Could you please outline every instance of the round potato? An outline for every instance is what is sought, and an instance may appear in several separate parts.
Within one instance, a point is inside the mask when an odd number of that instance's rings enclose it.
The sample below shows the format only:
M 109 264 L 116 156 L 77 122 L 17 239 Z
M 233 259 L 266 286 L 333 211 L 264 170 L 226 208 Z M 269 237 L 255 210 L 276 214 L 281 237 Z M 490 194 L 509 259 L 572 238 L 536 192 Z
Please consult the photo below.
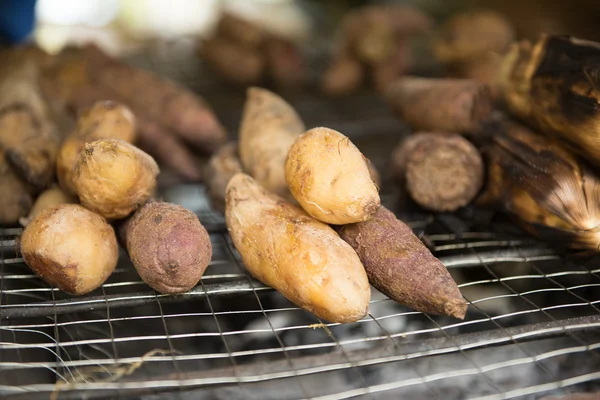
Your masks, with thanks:
M 116 267 L 118 256 L 118 246 L 114 230 L 103 217 L 76 204 L 64 204 L 57 206 L 49 207 L 39 213 L 24 230 L 20 239 L 20 248 L 24 261 L 34 272 L 51 285 L 71 294 L 80 295 L 87 293 L 99 287 L 106 280 Z
M 126 246 L 132 262 L 143 281 L 160 293 L 182 293 L 188 291 L 198 284 L 212 257 L 212 245 L 207 232 L 193 212 L 175 204 L 160 202 L 150 202 L 141 207 L 120 229 L 121 237 Z
M 285 175 L 290 191 L 303 208 L 313 217 L 325 223 L 340 225 L 364 221 L 370 218 L 377 210 L 380 204 L 378 189 L 373 181 L 365 158 L 348 137 L 334 130 L 326 128 L 315 128 L 308 131 L 298 138 L 290 149 L 285 166 Z
M 85 145 L 84 151 L 81 152 L 73 172 L 73 182 L 82 205 L 96 212 L 109 219 L 118 219 L 126 217 L 147 201 L 156 187 L 156 181 L 159 169 L 153 158 L 135 146 L 118 139 L 103 139 Z

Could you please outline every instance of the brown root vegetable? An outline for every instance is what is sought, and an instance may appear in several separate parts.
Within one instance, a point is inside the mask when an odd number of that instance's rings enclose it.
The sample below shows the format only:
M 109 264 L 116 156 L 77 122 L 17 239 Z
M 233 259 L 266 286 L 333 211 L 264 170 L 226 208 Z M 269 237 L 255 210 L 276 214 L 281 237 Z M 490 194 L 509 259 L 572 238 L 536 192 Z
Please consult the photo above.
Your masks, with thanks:
M 283 87 L 297 88 L 303 84 L 307 77 L 306 66 L 301 51 L 293 42 L 281 38 L 271 37 L 265 42 L 264 51 L 266 63 L 266 68 L 270 76 L 278 86 Z
M 404 120 L 416 130 L 434 130 L 462 133 L 469 133 L 477 130 L 482 122 L 493 111 L 493 100 L 489 87 L 477 81 L 464 79 L 439 79 L 405 76 L 394 82 L 385 93 L 388 102 L 394 111 Z
M 135 117 L 132 111 L 126 105 L 113 101 L 97 101 L 90 107 L 82 110 L 78 118 L 76 135 L 83 137 L 88 141 L 93 141 L 99 139 L 106 139 L 111 138 L 120 139 L 133 144 L 136 140 L 136 130 Z
M 410 135 L 402 140 L 393 150 L 388 164 L 390 168 L 392 176 L 398 183 L 404 184 L 406 181 L 406 168 L 408 161 L 408 159 L 414 151 L 417 145 L 425 139 L 428 138 L 434 139 L 439 133 L 420 132 L 415 134 Z
M 246 48 L 232 41 L 219 37 L 212 37 L 202 41 L 199 51 L 201 56 L 221 78 L 242 85 L 251 85 L 258 84 L 262 77 L 265 70 L 265 61 L 260 52 Z
M 369 169 L 365 158 L 348 137 L 334 130 L 320 127 L 309 130 L 297 139 L 290 148 L 285 167 L 285 177 L 290 190 L 294 197 L 309 214 L 320 221 L 332 224 L 345 224 L 364 221 L 370 218 L 380 205 L 378 189 L 371 179 Z
M 136 115 L 140 114 L 136 110 L 143 110 L 143 115 L 150 116 L 158 122 L 172 130 L 185 141 L 203 151 L 211 153 L 227 140 L 227 134 L 208 105 L 192 91 L 166 79 L 160 77 L 152 73 L 115 60 L 105 54 L 97 47 L 90 45 L 84 49 L 83 55 L 91 81 L 112 91 L 119 96 L 118 100 L 132 108 Z
M 187 292 L 198 284 L 212 257 L 212 247 L 209 235 L 194 213 L 178 205 L 161 202 L 149 202 L 136 211 L 120 228 L 120 234 L 133 264 L 143 281 L 158 292 L 171 294 Z
M 365 73 L 365 69 L 361 62 L 353 57 L 349 56 L 341 56 L 335 59 L 324 73 L 321 80 L 321 89 L 327 96 L 344 96 L 356 91 L 361 87 L 364 81 Z
M 370 220 L 354 224 L 346 225 L 337 228 L 340 237 L 354 248 L 364 266 L 371 284 L 384 294 L 403 305 L 425 313 L 464 319 L 467 307 L 458 287 L 445 267 L 423 244 L 406 224 L 396 218 L 394 214 L 382 205 Z
M 156 186 L 156 179 L 159 172 L 159 168 L 153 158 L 138 148 L 124 141 L 116 139 L 103 139 L 86 144 L 78 159 L 73 171 L 73 176 L 72 180 L 82 205 L 97 213 L 109 219 L 118 219 L 126 217 L 144 203 L 152 194 Z
M 80 295 L 88 293 L 102 285 L 116 267 L 118 256 L 118 246 L 114 230 L 105 219 L 81 206 L 74 204 L 64 204 L 47 208 L 38 214 L 24 230 L 20 238 L 20 251 L 25 262 L 34 272 L 51 285 L 69 294 Z
M 226 198 L 226 223 L 235 246 L 248 270 L 255 278 L 277 290 L 295 304 L 330 322 L 344 323 L 357 321 L 367 313 L 370 297 L 370 288 L 364 268 L 354 250 L 338 236 L 331 227 L 312 218 L 300 208 L 267 191 L 248 175 L 240 173 L 232 178 L 228 184 Z
M 239 151 L 240 159 L 244 168 L 251 176 L 268 190 L 283 197 L 291 198 L 285 178 L 285 165 L 288 152 L 293 143 L 305 130 L 304 124 L 294 109 L 284 100 L 279 96 L 267 90 L 253 87 L 247 90 L 247 97 L 244 107 L 239 136 Z
M 503 53 L 514 39 L 514 31 L 512 25 L 503 15 L 491 10 L 472 10 L 455 15 L 442 25 L 432 44 L 434 53 L 441 62 L 447 64 L 462 62 L 489 52 Z
M 13 59 L 9 57 L 0 68 L 0 147 L 5 153 L 5 158 L 19 176 L 30 184 L 40 189 L 50 184 L 54 177 L 55 163 L 60 138 L 49 116 L 49 108 L 37 84 L 39 73 L 38 68 L 30 59 Z
M 17 223 L 21 217 L 25 217 L 30 210 L 33 202 L 32 188 L 18 176 L 6 162 L 3 151 L 0 148 L 0 186 L 2 194 L 0 197 L 0 225 L 11 225 Z
M 136 136 L 135 116 L 126 106 L 110 101 L 98 101 L 88 108 L 83 110 L 79 118 L 75 132 L 64 141 L 59 150 L 56 163 L 56 173 L 60 185 L 68 194 L 77 194 L 72 180 L 73 170 L 77 162 L 80 153 L 86 144 L 99 139 L 120 139 L 130 143 L 134 143 Z
M 261 47 L 267 39 L 267 32 L 258 25 L 246 19 L 233 14 L 229 12 L 224 12 L 220 17 L 216 29 L 216 35 L 230 40 L 239 44 L 244 47 L 251 49 L 257 49 Z
M 470 203 L 478 193 L 483 184 L 484 172 L 483 161 L 479 152 L 469 141 L 456 134 L 424 133 L 417 133 L 399 145 L 393 154 L 392 168 L 396 176 L 404 175 L 408 192 L 415 202 L 427 209 L 440 212 L 453 211 Z
M 207 188 L 209 198 L 212 206 L 219 211 L 224 213 L 225 209 L 225 200 L 226 188 L 229 181 L 235 174 L 244 171 L 238 156 L 238 142 L 230 142 L 224 146 L 211 157 L 206 168 L 204 180 Z
M 22 226 L 26 226 L 42 211 L 50 207 L 65 204 L 72 204 L 77 203 L 76 197 L 69 195 L 58 186 L 54 186 L 47 189 L 40 194 L 39 194 L 26 218 L 21 218 L 19 221 Z
M 452 76 L 465 79 L 472 79 L 487 85 L 490 89 L 494 100 L 498 99 L 501 93 L 500 80 L 501 75 L 500 74 L 502 61 L 502 57 L 496 53 L 489 52 L 484 54 L 479 57 L 470 59 L 462 63 L 453 65 L 451 69 Z

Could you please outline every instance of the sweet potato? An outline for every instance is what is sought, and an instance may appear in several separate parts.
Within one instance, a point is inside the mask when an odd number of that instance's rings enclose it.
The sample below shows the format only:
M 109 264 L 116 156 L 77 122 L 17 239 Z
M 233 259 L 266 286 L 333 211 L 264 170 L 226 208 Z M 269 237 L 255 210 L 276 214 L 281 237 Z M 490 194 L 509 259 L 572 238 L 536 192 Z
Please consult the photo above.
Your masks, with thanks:
M 367 221 L 343 226 L 337 228 L 340 237 L 355 249 L 366 270 L 370 283 L 381 292 L 397 302 L 421 312 L 463 319 L 466 312 L 467 306 L 456 284 L 443 264 L 425 247 L 408 226 L 396 218 L 392 212 L 381 206 L 371 219 Z
M 205 176 L 204 180 L 207 188 L 208 194 L 212 207 L 224 213 L 225 209 L 225 198 L 226 188 L 229 181 L 235 174 L 244 171 L 238 156 L 238 142 L 231 142 L 224 146 L 210 158 L 205 172 Z
M 120 228 L 120 234 L 133 264 L 143 281 L 155 290 L 161 293 L 182 293 L 190 290 L 199 282 L 212 257 L 212 247 L 209 235 L 194 213 L 178 205 L 161 202 L 149 202 L 136 211 Z
M 310 217 L 302 209 L 267 191 L 248 175 L 240 172 L 232 178 L 227 186 L 226 201 L 226 223 L 235 246 L 248 270 L 255 278 L 277 290 L 295 304 L 330 322 L 352 322 L 360 319 L 367 313 L 370 297 L 370 288 L 364 268 L 354 250 L 338 236 L 332 228 Z
M 42 211 L 50 207 L 65 204 L 72 204 L 77 203 L 77 198 L 66 193 L 58 186 L 54 186 L 47 189 L 40 194 L 35 201 L 27 217 L 25 218 L 20 218 L 19 223 L 23 226 L 27 226 L 30 222 L 33 219 Z
M 4 156 L 4 152 L 0 149 L 0 186 L 2 194 L 0 196 L 0 225 L 11 225 L 17 223 L 21 217 L 25 217 L 31 208 L 33 201 L 32 188 L 17 175 L 7 163 Z
M 219 37 L 212 37 L 202 41 L 199 51 L 200 57 L 207 62 L 214 72 L 224 79 L 233 83 L 244 85 L 253 85 L 258 84 L 262 77 L 265 70 L 265 61 L 261 53 L 255 50 L 249 49 L 227 39 Z
M 427 209 L 440 212 L 453 211 L 470 203 L 478 193 L 483 184 L 484 174 L 484 164 L 480 153 L 469 141 L 457 134 L 432 133 L 417 133 L 407 139 L 406 143 L 401 143 L 392 155 L 397 159 L 393 162 L 395 174 L 404 174 L 408 192 L 415 202 Z
M 118 139 L 103 139 L 86 144 L 79 156 L 73 171 L 73 176 L 72 180 L 81 203 L 86 207 L 109 219 L 118 219 L 126 217 L 140 206 L 153 194 L 159 169 L 153 158 L 135 146 Z
M 6 160 L 12 167 L 25 181 L 39 189 L 48 185 L 54 177 L 54 167 L 60 138 L 48 114 L 48 107 L 37 85 L 38 71 L 33 63 L 21 60 L 17 61 L 10 58 L 0 67 L 0 147 L 5 153 Z
M 163 125 L 171 129 L 183 139 L 200 150 L 211 153 L 217 149 L 227 138 L 227 134 L 208 105 L 192 91 L 177 84 L 149 72 L 118 61 L 111 58 L 95 46 L 89 45 L 84 50 L 84 56 L 87 62 L 88 72 L 92 81 L 113 91 L 119 96 L 119 100 L 135 110 L 140 109 L 144 110 L 144 115 L 150 116 Z
M 99 101 L 81 112 L 76 129 L 63 143 L 58 153 L 56 171 L 58 180 L 62 188 L 69 194 L 77 194 L 72 179 L 73 169 L 81 152 L 86 144 L 99 139 L 120 139 L 131 143 L 135 142 L 136 134 L 135 117 L 129 108 L 121 104 L 110 101 Z
M 290 148 L 285 167 L 285 176 L 291 192 L 295 198 L 310 215 L 319 220 L 331 224 L 345 224 L 364 221 L 370 218 L 380 205 L 378 189 L 371 179 L 369 170 L 365 158 L 348 137 L 334 130 L 326 128 L 314 128 L 301 135 Z
M 420 78 L 412 76 L 405 76 L 394 82 L 385 92 L 385 96 L 392 109 L 415 130 L 456 132 L 457 133 L 471 133 L 478 129 L 483 120 L 489 116 L 493 109 L 493 100 L 491 92 L 488 86 L 474 80 L 462 79 L 446 79 Z
M 239 136 L 239 151 L 240 159 L 244 168 L 251 176 L 268 190 L 287 198 L 291 198 L 285 178 L 285 164 L 288 151 L 294 142 L 305 129 L 304 124 L 294 109 L 279 96 L 267 90 L 258 88 L 248 88 L 247 93 L 247 99 L 244 107 Z
M 25 262 L 34 272 L 51 285 L 73 295 L 80 295 L 85 294 L 99 287 L 109 276 L 116 266 L 118 258 L 118 246 L 114 230 L 105 219 L 81 206 L 74 204 L 65 204 L 48 208 L 39 213 L 24 230 L 20 238 L 20 250 Z

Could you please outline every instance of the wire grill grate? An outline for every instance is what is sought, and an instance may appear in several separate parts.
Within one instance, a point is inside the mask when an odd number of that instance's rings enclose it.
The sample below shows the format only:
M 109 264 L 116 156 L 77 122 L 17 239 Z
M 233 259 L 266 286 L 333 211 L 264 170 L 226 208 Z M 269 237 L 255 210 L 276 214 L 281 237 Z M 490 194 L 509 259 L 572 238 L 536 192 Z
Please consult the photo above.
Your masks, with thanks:
M 139 396 L 150 399 L 163 390 L 175 394 L 175 398 L 190 399 L 236 398 L 285 399 L 404 398 L 480 399 L 537 398 L 542 394 L 600 389 L 600 258 L 576 256 L 536 242 L 502 220 L 487 221 L 471 209 L 457 215 L 429 215 L 417 210 L 399 214 L 419 234 L 425 234 L 434 254 L 451 270 L 470 306 L 465 321 L 424 315 L 407 309 L 375 292 L 368 315 L 357 323 L 344 325 L 324 323 L 247 275 L 226 231 L 223 216 L 210 210 L 202 185 L 175 185 L 163 189 L 163 198 L 193 209 L 209 231 L 214 250 L 213 259 L 199 285 L 186 295 L 168 296 L 156 294 L 144 284 L 124 256 L 115 272 L 99 290 L 82 297 L 71 297 L 48 286 L 31 272 L 14 249 L 21 229 L 0 227 L 0 394 L 5 398 L 48 398 L 51 393 L 61 398 L 101 397 L 124 398 Z M 361 95 L 332 104 L 307 93 L 289 96 L 308 126 L 326 125 L 347 133 L 379 168 L 404 128 L 373 96 Z M 227 126 L 235 132 L 244 92 L 220 88 L 212 81 L 198 79 L 194 61 L 182 63 L 181 47 L 170 46 L 131 61 L 183 82 L 205 94 Z M 383 193 L 382 200 L 390 208 L 397 209 L 398 192 Z

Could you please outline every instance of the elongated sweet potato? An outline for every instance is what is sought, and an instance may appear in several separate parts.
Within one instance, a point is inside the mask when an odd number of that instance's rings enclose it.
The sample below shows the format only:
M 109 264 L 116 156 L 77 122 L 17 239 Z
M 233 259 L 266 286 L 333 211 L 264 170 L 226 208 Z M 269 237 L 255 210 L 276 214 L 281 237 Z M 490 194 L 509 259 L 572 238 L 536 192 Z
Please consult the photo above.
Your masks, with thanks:
M 297 305 L 328 321 L 344 323 L 358 320 L 367 313 L 370 296 L 370 288 L 365 271 L 355 251 L 337 235 L 332 228 L 310 217 L 302 209 L 267 191 L 248 175 L 239 172 L 228 183 L 226 198 L 226 222 L 234 244 L 241 255 L 246 267 L 255 278 L 279 291 Z
M 118 258 L 118 248 L 116 236 L 112 227 L 105 219 L 81 206 L 74 204 L 63 204 L 45 209 L 33 219 L 23 232 L 20 239 L 20 250 L 24 260 L 31 269 L 51 285 L 71 294 L 80 295 L 87 293 L 99 287 L 110 275 L 116 266 Z
M 190 290 L 199 282 L 211 259 L 212 253 L 212 247 L 208 233 L 193 212 L 175 204 L 160 202 L 149 202 L 136 211 L 120 228 L 120 233 L 133 264 L 143 281 L 160 293 L 182 293 Z
M 73 182 L 78 196 L 82 204 L 86 207 L 109 219 L 119 219 L 127 216 L 143 204 L 153 194 L 159 169 L 153 158 L 138 148 L 124 141 L 116 139 L 102 139 L 87 144 L 79 156 L 73 171 Z
M 371 179 L 369 169 L 365 158 L 348 137 L 334 130 L 320 127 L 309 130 L 297 139 L 290 149 L 285 167 L 285 176 L 291 192 L 298 202 L 310 215 L 319 220 L 331 224 L 346 224 L 368 220 L 380 205 L 378 189 Z
M 370 282 L 373 286 L 392 299 L 415 310 L 431 314 L 450 316 L 460 319 L 464 318 L 467 309 L 467 305 L 453 279 L 443 264 L 425 247 L 408 226 L 396 218 L 394 214 L 382 206 L 369 221 L 337 227 L 338 234 L 355 249 L 366 270 Z
M 239 138 L 239 151 L 240 159 L 244 168 L 251 176 L 268 190 L 284 197 L 291 198 L 285 178 L 285 163 L 288 152 L 293 143 L 305 130 L 304 124 L 294 109 L 279 96 L 267 90 L 258 88 L 249 88 L 241 122 Z
M 206 168 L 204 181 L 206 185 L 211 204 L 214 208 L 221 212 L 225 212 L 225 200 L 226 188 L 229 181 L 235 174 L 244 171 L 238 156 L 238 149 L 237 142 L 233 141 L 224 146 L 211 157 Z

